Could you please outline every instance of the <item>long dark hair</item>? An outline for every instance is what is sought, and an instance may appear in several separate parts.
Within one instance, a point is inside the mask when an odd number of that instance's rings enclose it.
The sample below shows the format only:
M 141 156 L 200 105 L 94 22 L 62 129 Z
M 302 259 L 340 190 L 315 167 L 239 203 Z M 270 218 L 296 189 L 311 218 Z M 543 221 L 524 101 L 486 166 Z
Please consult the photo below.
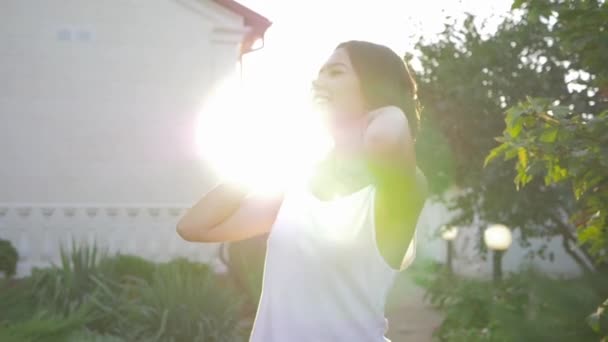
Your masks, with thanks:
M 413 74 L 405 61 L 389 48 L 385 46 L 365 41 L 348 41 L 340 44 L 336 48 L 344 48 L 348 54 L 354 69 L 357 74 L 361 84 L 361 88 L 364 98 L 371 110 L 386 106 L 392 105 L 400 108 L 407 117 L 413 139 L 416 139 L 420 123 L 420 106 L 417 96 L 417 85 Z

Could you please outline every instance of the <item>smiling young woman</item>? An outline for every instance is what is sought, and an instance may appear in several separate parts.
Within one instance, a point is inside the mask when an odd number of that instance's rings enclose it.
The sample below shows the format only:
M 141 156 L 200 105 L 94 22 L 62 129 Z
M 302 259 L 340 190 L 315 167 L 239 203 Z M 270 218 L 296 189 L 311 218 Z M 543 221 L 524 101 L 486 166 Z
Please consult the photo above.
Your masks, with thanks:
M 406 64 L 389 48 L 368 42 L 350 41 L 339 45 L 321 68 L 313 86 L 315 103 L 322 112 L 334 142 L 333 149 L 318 167 L 315 175 L 302 184 L 295 184 L 283 193 L 272 197 L 247 194 L 226 184 L 217 187 L 208 193 L 180 219 L 177 229 L 180 236 L 189 241 L 213 242 L 238 240 L 269 233 L 265 263 L 262 294 L 250 340 L 254 342 L 303 341 L 388 341 L 384 336 L 387 328 L 384 311 L 386 297 L 397 273 L 408 267 L 415 255 L 415 227 L 427 196 L 426 180 L 416 165 L 414 146 L 419 120 L 415 81 Z

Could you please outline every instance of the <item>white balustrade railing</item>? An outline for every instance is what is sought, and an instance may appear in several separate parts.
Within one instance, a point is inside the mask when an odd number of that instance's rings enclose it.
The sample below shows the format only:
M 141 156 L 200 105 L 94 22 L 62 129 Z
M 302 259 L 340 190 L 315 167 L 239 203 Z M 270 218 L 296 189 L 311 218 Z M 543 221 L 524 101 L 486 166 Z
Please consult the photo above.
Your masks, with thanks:
M 178 220 L 188 207 L 184 205 L 152 204 L 84 204 L 14 203 L 4 204 L 0 203 L 0 239 L 10 240 L 19 252 L 19 260 L 17 276 L 24 276 L 30 273 L 32 267 L 42 267 L 59 262 L 60 245 L 70 248 L 71 242 L 95 244 L 103 250 L 111 254 L 122 253 L 138 255 L 157 262 L 165 261 L 178 257 L 185 257 L 192 260 L 210 263 L 214 266 L 220 266 L 216 260 L 219 244 L 204 243 L 193 243 L 182 240 L 177 234 L 175 228 Z

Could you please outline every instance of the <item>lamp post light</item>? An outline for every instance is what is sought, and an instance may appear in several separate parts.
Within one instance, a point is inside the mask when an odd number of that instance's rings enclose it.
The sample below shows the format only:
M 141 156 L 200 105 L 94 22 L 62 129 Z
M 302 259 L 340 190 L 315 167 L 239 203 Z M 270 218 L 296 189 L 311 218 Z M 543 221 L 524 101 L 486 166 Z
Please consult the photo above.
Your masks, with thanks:
M 493 251 L 493 280 L 496 282 L 500 282 L 502 278 L 502 258 L 504 253 L 510 246 L 512 242 L 512 235 L 510 229 L 504 225 L 500 224 L 491 224 L 484 232 L 484 242 L 489 249 Z
M 442 226 L 441 236 L 446 242 L 446 266 L 449 273 L 453 273 L 452 261 L 454 252 L 453 241 L 457 237 L 458 231 L 458 227 L 454 226 Z

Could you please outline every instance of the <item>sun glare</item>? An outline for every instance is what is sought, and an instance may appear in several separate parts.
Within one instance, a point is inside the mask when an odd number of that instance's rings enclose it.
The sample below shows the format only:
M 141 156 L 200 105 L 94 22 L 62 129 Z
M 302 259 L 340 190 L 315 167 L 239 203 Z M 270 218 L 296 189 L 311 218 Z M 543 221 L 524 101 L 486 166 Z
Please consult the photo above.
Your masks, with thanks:
M 201 158 L 216 174 L 220 179 L 229 181 L 259 192 L 271 193 L 282 189 L 291 183 L 303 180 L 311 171 L 314 165 L 329 147 L 329 137 L 320 124 L 320 116 L 312 113 L 306 105 L 295 106 L 293 96 L 287 96 L 294 93 L 288 89 L 277 89 L 272 82 L 257 82 L 254 87 L 248 86 L 241 81 L 237 73 L 229 76 L 216 87 L 204 101 L 198 123 L 196 135 Z M 301 102 L 307 96 L 299 96 Z
M 488 2 L 469 0 L 456 3 L 443 0 L 432 6 L 412 6 L 405 3 L 388 1 L 374 2 L 348 2 L 349 14 L 344 14 L 344 2 L 304 2 L 296 6 L 287 2 L 272 2 L 257 0 L 243 0 L 244 5 L 250 5 L 272 18 L 274 23 L 267 32 L 262 49 L 244 56 L 242 74 L 235 72 L 218 85 L 204 101 L 196 133 L 201 157 L 205 162 L 205 167 L 211 167 L 219 178 L 261 191 L 272 191 L 280 189 L 291 182 L 303 179 L 332 144 L 321 124 L 320 116 L 312 111 L 307 90 L 320 65 L 329 55 L 338 42 L 350 39 L 362 39 L 388 45 L 400 54 L 413 48 L 418 36 L 434 36 L 442 30 L 445 17 L 470 10 L 482 16 L 503 12 L 511 6 L 508 0 Z M 309 18 L 315 18 L 313 26 Z

